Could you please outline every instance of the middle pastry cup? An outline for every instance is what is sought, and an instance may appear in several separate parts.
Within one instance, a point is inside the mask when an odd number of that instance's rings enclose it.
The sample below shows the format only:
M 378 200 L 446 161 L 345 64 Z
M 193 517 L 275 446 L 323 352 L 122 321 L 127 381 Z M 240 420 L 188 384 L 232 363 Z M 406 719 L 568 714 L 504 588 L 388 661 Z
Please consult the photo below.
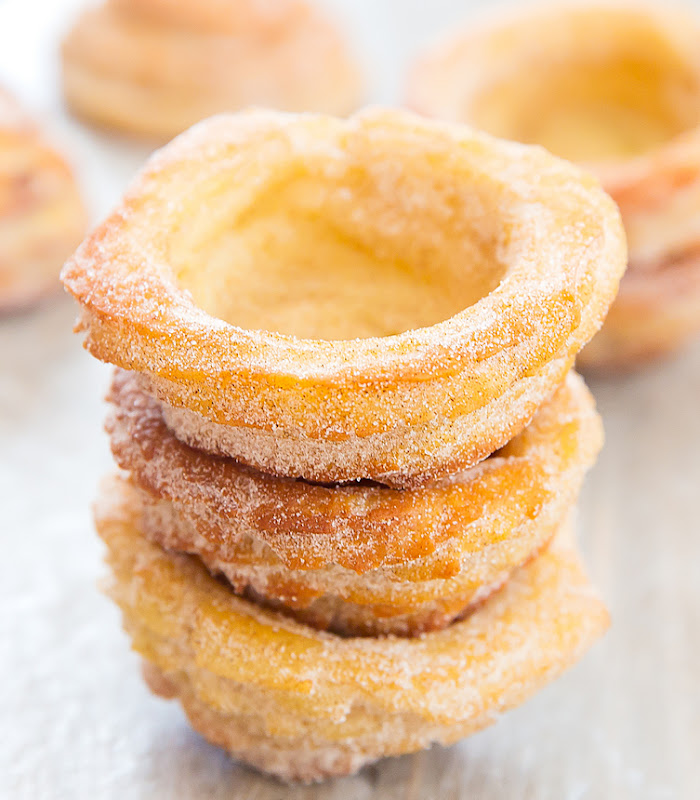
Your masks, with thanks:
M 412 635 L 440 629 L 474 609 L 547 545 L 574 505 L 586 470 L 591 466 L 602 444 L 602 427 L 591 396 L 580 378 L 572 372 L 550 400 L 544 403 L 530 425 L 504 447 L 473 468 L 419 489 L 398 490 L 370 482 L 328 486 L 261 473 L 228 458 L 217 457 L 187 446 L 167 428 L 160 403 L 144 393 L 135 374 L 117 370 L 109 397 L 113 408 L 106 424 L 117 464 L 125 471 L 126 495 L 144 536 L 164 548 L 197 555 L 211 572 L 230 582 L 235 592 L 317 628 L 349 636 Z

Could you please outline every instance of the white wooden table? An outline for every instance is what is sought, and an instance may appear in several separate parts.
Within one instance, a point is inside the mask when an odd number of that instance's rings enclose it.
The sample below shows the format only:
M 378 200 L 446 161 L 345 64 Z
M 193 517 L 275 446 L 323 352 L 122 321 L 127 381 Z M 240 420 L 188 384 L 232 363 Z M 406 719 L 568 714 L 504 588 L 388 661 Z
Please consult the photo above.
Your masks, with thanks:
M 102 550 L 92 530 L 89 507 L 99 476 L 111 468 L 101 424 L 108 369 L 90 360 L 70 331 L 75 309 L 65 297 L 33 313 L 0 321 L 0 729 L 0 798 L 19 800 L 89 799 L 207 800 L 234 798 L 245 800 L 380 800 L 469 800 L 700 799 L 700 343 L 672 361 L 637 376 L 592 384 L 607 428 L 607 445 L 584 490 L 579 525 L 591 572 L 613 611 L 613 628 L 604 640 L 571 673 L 490 729 L 456 746 L 383 763 L 355 777 L 312 788 L 287 788 L 236 765 L 191 732 L 177 706 L 152 698 L 140 681 L 137 660 L 120 630 L 118 612 L 96 590 Z M 51 116 L 55 132 L 77 163 L 96 219 L 107 210 L 147 151 L 83 128 L 63 115 L 57 87 L 55 47 L 77 1 L 0 0 L 0 80 L 18 91 L 34 109 Z M 374 96 L 387 102 L 397 96 L 402 64 L 416 44 L 464 14 L 465 2 L 344 1 L 349 24 L 378 77 Z

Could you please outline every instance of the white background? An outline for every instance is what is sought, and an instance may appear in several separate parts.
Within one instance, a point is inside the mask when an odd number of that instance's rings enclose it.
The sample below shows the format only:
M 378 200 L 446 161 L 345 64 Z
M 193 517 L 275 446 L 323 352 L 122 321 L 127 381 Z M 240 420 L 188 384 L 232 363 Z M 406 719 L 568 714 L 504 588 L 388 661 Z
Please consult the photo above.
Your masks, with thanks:
M 676 359 L 637 376 L 591 383 L 606 423 L 608 444 L 587 484 L 581 504 L 580 531 L 592 573 L 612 609 L 614 625 L 605 639 L 566 677 L 492 728 L 455 747 L 386 762 L 355 777 L 308 789 L 288 789 L 236 765 L 189 730 L 177 706 L 152 698 L 143 686 L 115 609 L 97 592 L 101 549 L 91 526 L 89 507 L 99 476 L 111 468 L 102 424 L 107 368 L 90 360 L 69 330 L 76 310 L 62 297 L 34 312 L 0 322 L 0 799 L 205 798 L 325 798 L 569 800 L 585 798 L 665 800 L 700 798 L 700 515 L 698 508 L 700 477 L 700 346 L 696 345 Z M 0 0 L 0 79 L 46 122 L 75 164 L 95 221 L 114 203 L 148 149 L 91 130 L 66 117 L 58 86 L 57 45 L 80 3 L 75 0 Z M 422 43 L 470 14 L 475 4 L 445 0 L 334 0 L 372 81 L 371 100 L 397 103 L 406 62 Z

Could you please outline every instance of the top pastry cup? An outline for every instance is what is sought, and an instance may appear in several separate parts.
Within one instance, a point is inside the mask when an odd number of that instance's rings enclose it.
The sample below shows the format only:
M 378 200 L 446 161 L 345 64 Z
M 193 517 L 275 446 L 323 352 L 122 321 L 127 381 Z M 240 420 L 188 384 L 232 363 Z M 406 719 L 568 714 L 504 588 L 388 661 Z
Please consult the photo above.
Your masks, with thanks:
M 397 110 L 370 110 L 348 119 L 256 111 L 214 118 L 198 125 L 153 156 L 114 213 L 89 236 L 63 270 L 64 284 L 83 306 L 79 326 L 86 334 L 86 346 L 95 357 L 141 373 L 144 388 L 164 402 L 167 422 L 184 441 L 277 474 L 334 482 L 366 478 L 409 487 L 475 464 L 517 434 L 560 383 L 578 351 L 598 329 L 615 294 L 627 255 L 618 210 L 593 177 L 537 148 L 502 142 L 468 128 L 431 121 Z
M 416 63 L 409 80 L 407 105 L 427 115 L 476 125 L 497 136 L 540 145 L 593 171 L 620 207 L 629 245 L 630 272 L 621 286 L 619 302 L 595 345 L 582 353 L 584 366 L 624 365 L 670 349 L 700 326 L 700 277 L 698 216 L 700 212 L 700 25 L 684 11 L 657 5 L 595 2 L 515 11 L 510 17 L 472 26 L 440 42 Z

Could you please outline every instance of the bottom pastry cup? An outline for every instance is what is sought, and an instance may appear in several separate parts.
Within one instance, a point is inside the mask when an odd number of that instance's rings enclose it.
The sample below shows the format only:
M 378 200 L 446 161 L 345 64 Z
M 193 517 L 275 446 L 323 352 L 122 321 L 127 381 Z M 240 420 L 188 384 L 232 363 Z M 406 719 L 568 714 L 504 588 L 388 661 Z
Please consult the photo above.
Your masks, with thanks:
M 110 396 L 114 408 L 107 425 L 116 462 L 129 474 L 130 485 L 119 488 L 130 508 L 138 509 L 137 526 L 146 539 L 167 549 L 197 555 L 212 573 L 223 575 L 241 596 L 292 616 L 304 624 L 345 636 L 412 635 L 437 630 L 466 615 L 506 582 L 512 571 L 535 556 L 549 542 L 575 502 L 584 476 L 602 444 L 602 427 L 592 397 L 579 377 L 571 373 L 528 426 L 506 446 L 469 471 L 415 490 L 395 490 L 374 484 L 327 487 L 261 474 L 227 459 L 214 457 L 183 444 L 166 427 L 159 404 L 139 390 L 132 374 L 117 373 Z
M 135 515 L 115 486 L 110 494 L 102 495 L 96 514 L 98 532 L 107 545 L 112 577 L 109 593 L 120 607 L 134 649 L 144 658 L 148 685 L 158 694 L 179 699 L 195 730 L 242 761 L 283 780 L 309 782 L 352 773 L 379 758 L 413 752 L 437 743 L 449 744 L 491 723 L 502 712 L 518 704 L 575 662 L 608 625 L 608 613 L 587 580 L 566 524 L 546 550 L 516 572 L 506 585 L 466 618 L 439 631 L 412 638 L 345 638 L 316 630 L 235 595 L 228 585 L 212 576 L 196 557 L 173 553 L 147 541 L 137 529 Z

